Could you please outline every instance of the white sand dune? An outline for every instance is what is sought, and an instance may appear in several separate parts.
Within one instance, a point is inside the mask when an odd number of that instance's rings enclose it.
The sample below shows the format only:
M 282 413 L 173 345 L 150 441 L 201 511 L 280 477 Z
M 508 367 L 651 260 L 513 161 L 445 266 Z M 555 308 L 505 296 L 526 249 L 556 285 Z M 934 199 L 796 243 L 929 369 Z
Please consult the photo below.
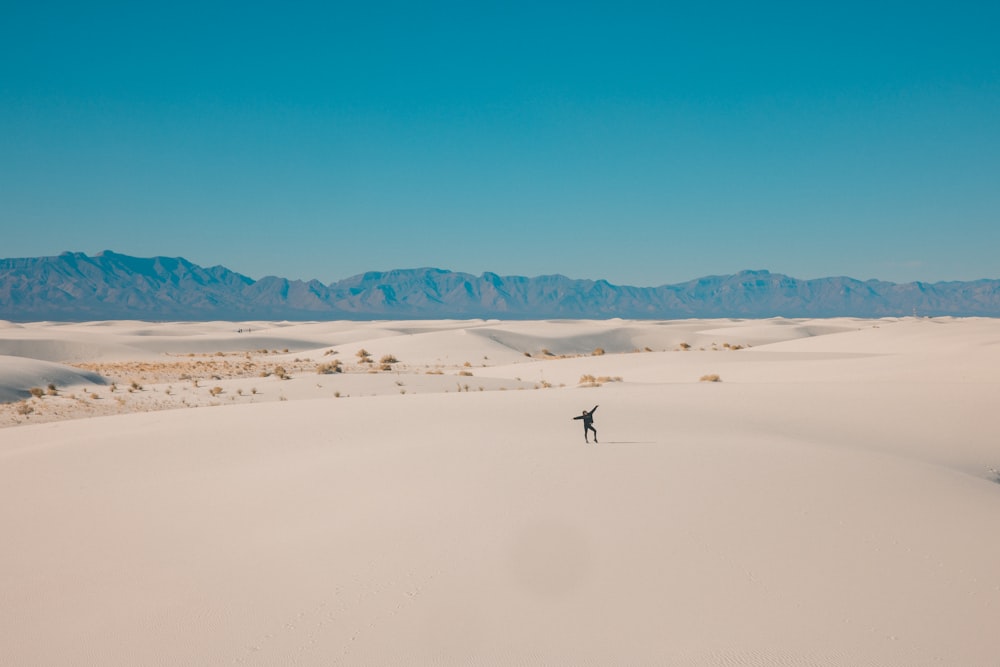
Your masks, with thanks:
M 104 386 L 105 380 L 99 374 L 55 363 L 22 357 L 0 356 L 0 404 L 29 398 L 31 389 L 47 390 L 50 384 L 61 387 L 70 386 L 78 387 L 91 386 Z
M 47 396 L 6 406 L 35 405 L 0 431 L 0 665 L 996 665 L 995 629 L 1000 626 L 999 448 L 992 412 L 1000 399 L 1000 321 L 987 319 L 844 320 L 605 322 L 145 323 L 33 324 L 0 326 L 0 350 L 36 351 L 48 358 L 60 344 L 74 362 L 93 349 L 120 387 L 96 400 Z M 283 364 L 292 378 L 223 376 L 218 364 L 199 383 L 153 382 L 126 393 L 120 354 L 135 349 L 134 361 L 173 363 Z M 601 444 L 584 444 L 575 415 L 596 405 Z M 357 348 L 400 359 L 388 372 L 357 362 Z M 347 372 L 322 376 L 314 366 L 339 357 Z M 622 379 L 581 387 L 582 375 Z M 41 362 L 24 358 L 20 370 L 41 373 Z M 21 386 L 2 367 L 0 388 Z M 103 404 L 126 413 L 99 416 Z M 713 372 L 722 382 L 698 381 Z

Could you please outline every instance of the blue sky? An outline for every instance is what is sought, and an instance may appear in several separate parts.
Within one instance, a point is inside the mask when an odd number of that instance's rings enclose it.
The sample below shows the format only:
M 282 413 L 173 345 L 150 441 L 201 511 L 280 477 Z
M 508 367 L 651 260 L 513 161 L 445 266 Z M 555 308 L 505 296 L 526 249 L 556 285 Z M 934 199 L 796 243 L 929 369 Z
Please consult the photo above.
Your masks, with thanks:
M 555 273 L 647 287 L 744 269 L 768 269 L 804 278 L 838 275 L 899 281 L 1000 278 L 1000 4 L 983 2 L 447 3 L 7 3 L 0 12 L 0 257 L 23 257 L 108 249 L 139 256 L 183 256 L 202 265 L 222 264 L 255 278 L 270 275 L 330 281 L 368 270 L 430 266 L 477 273 L 533 275 Z

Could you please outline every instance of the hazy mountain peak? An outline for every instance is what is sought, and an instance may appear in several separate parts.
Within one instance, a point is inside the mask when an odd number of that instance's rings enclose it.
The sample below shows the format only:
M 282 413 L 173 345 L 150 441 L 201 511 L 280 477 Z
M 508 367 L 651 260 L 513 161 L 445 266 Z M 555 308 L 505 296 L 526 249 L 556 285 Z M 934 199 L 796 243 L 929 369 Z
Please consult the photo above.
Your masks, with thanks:
M 488 271 L 479 276 L 430 267 L 367 272 L 329 284 L 270 276 L 256 281 L 222 266 L 202 267 L 180 257 L 138 258 L 106 250 L 92 257 L 68 250 L 57 256 L 0 260 L 0 318 L 16 321 L 106 319 L 356 319 L 379 318 L 574 318 L 805 317 L 851 316 L 954 315 L 1000 316 L 1000 280 L 902 284 L 842 277 L 801 280 L 762 269 L 743 270 L 731 275 L 707 276 L 678 284 L 655 287 L 617 286 L 605 280 L 577 280 L 560 275 L 504 276 Z

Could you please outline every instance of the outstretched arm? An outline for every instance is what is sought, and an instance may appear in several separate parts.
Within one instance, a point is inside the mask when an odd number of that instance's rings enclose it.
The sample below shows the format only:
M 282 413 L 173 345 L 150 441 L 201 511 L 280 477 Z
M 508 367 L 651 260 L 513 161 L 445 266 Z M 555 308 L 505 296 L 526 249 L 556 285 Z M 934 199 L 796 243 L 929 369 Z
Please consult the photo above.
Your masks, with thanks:
M 597 405 L 595 405 L 593 409 L 590 412 L 590 414 L 592 414 L 596 411 L 599 406 Z
M 573 420 L 578 420 L 583 419 L 583 416 L 581 415 L 579 416 L 577 416 L 573 417 Z

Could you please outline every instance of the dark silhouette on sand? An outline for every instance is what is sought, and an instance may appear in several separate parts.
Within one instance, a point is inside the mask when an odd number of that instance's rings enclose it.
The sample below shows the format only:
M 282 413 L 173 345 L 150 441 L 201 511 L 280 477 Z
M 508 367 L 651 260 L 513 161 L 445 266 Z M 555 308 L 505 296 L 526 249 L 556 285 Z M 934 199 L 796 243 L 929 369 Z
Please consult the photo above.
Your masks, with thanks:
M 589 442 L 589 431 L 593 431 L 594 437 L 594 442 L 598 444 L 597 431 L 593 424 L 593 413 L 597 410 L 598 406 L 596 404 L 593 409 L 589 411 L 584 410 L 581 415 L 573 418 L 575 420 L 583 420 L 585 438 L 585 442 Z

